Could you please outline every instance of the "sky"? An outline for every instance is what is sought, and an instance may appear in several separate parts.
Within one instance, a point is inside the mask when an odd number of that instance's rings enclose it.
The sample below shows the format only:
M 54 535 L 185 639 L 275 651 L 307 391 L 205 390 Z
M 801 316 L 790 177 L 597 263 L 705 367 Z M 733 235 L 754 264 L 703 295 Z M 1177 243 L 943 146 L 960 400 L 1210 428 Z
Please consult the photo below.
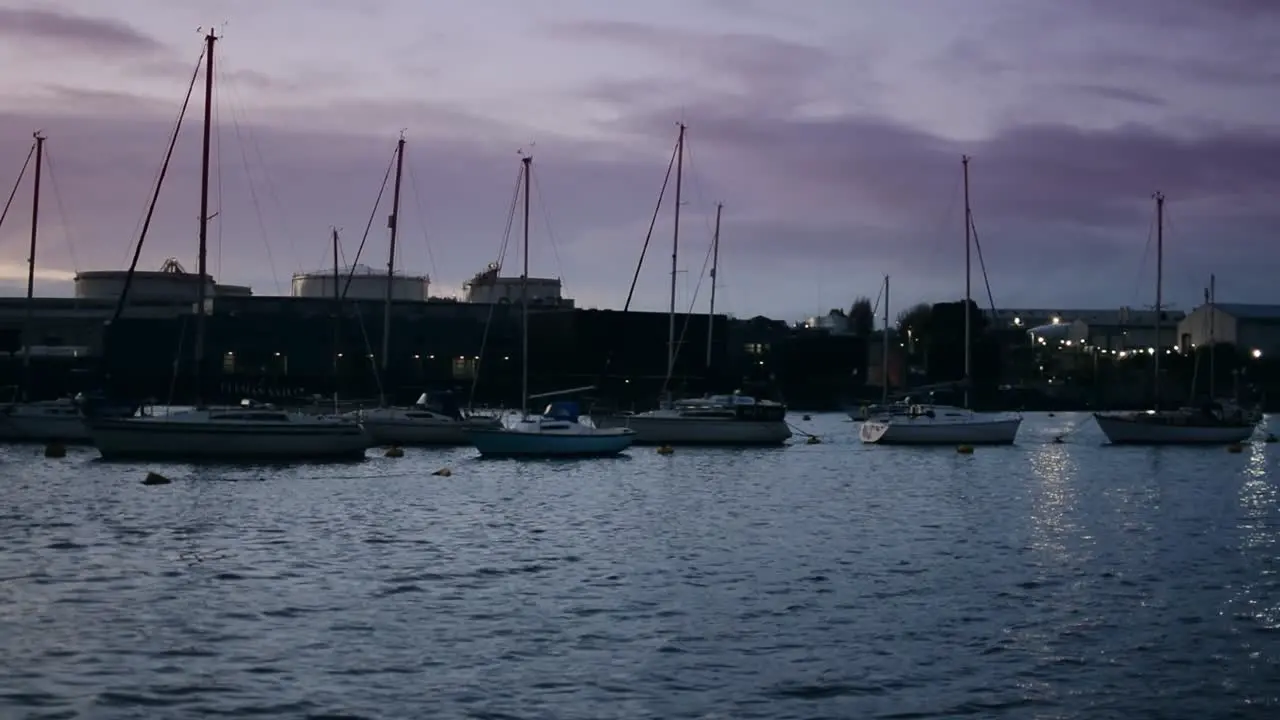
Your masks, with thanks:
M 559 277 L 581 307 L 623 307 L 681 124 L 687 124 L 677 281 L 680 310 L 706 308 L 710 285 L 703 279 L 717 201 L 723 203 L 717 311 L 797 320 L 878 293 L 884 274 L 891 275 L 891 308 L 964 297 L 965 247 L 961 156 L 970 155 L 970 200 L 983 260 L 973 255 L 973 295 L 988 305 L 981 264 L 998 307 L 1101 308 L 1152 305 L 1155 296 L 1154 191 L 1166 195 L 1164 301 L 1185 310 L 1198 304 L 1212 272 L 1221 302 L 1280 302 L 1280 43 L 1280 4 L 1271 0 L 791 0 L 651 0 L 642 4 L 588 0 L 205 0 L 0 0 L 0 192 L 8 194 L 38 129 L 48 138 L 37 255 L 39 294 L 71 295 L 74 272 L 127 267 L 172 129 L 202 50 L 202 29 L 217 28 L 209 269 L 219 282 L 250 285 L 257 294 L 286 294 L 292 274 L 330 267 L 330 227 L 339 227 L 346 260 L 356 253 L 401 131 L 407 139 L 397 266 L 432 277 L 432 295 L 457 296 L 466 279 L 500 257 L 523 151 L 534 156 L 530 274 Z M 155 270 L 169 256 L 196 270 L 203 79 L 188 111 L 138 267 Z M 633 308 L 663 310 L 669 302 L 673 224 L 670 188 L 640 276 Z M 29 174 L 0 230 L 0 294 L 23 293 L 31 211 Z M 386 267 L 389 188 L 360 262 Z M 519 275 L 519 213 L 503 274 Z

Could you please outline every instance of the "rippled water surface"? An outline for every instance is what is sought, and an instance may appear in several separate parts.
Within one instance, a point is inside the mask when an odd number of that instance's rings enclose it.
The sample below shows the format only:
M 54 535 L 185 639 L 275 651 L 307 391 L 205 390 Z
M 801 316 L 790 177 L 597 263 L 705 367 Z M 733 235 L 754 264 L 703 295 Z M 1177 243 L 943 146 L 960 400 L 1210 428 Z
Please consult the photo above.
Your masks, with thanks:
M 624 460 L 557 462 L 476 461 L 472 450 L 420 451 L 343 466 L 231 470 L 103 464 L 90 449 L 46 461 L 34 447 L 0 449 L 0 718 L 364 717 L 371 718 L 1143 718 L 1280 717 L 1279 446 L 1258 442 L 1233 455 L 1220 448 L 1106 449 L 1085 416 L 1029 417 L 1017 447 L 956 451 L 859 446 L 855 425 L 833 415 L 796 423 L 825 441 L 775 450 L 680 450 L 668 457 L 638 447 Z M 139 484 L 147 469 L 173 477 L 166 487 Z M 1052 435 L 1079 426 L 1061 444 Z

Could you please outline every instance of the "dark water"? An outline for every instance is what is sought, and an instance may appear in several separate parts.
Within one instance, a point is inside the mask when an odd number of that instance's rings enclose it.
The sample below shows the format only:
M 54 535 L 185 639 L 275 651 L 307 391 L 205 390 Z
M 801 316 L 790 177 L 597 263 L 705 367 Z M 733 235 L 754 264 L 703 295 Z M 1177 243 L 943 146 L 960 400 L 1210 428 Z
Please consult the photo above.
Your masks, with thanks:
M 254 471 L 103 465 L 88 450 L 47 461 L 30 448 L 1 450 L 0 565 L 0 718 L 366 717 L 371 718 L 1280 718 L 1280 591 L 1277 587 L 1280 445 L 1257 444 L 1236 455 L 1221 449 L 1111 449 L 1090 426 L 1053 445 L 1046 440 L 1084 417 L 1029 418 L 1019 447 L 956 452 L 859 446 L 852 423 L 824 416 L 802 425 L 828 441 L 772 451 L 679 451 L 668 458 L 640 448 L 627 460 L 524 464 L 471 461 L 472 451 L 421 451 L 344 467 Z M 142 487 L 146 468 L 174 476 L 171 486 Z

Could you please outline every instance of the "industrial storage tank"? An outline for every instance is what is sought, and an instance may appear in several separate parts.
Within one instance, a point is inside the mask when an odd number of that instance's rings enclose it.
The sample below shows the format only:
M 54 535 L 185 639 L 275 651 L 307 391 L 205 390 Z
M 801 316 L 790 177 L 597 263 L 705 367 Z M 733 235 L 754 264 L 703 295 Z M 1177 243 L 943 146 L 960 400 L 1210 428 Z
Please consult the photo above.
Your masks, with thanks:
M 519 277 L 500 277 L 500 266 L 496 263 L 490 263 L 484 270 L 476 274 L 463 285 L 467 303 L 494 304 L 519 303 L 524 292 L 528 293 L 530 305 L 573 307 L 573 300 L 562 297 L 562 282 L 557 278 L 528 278 L 527 283 Z
M 340 293 L 345 289 L 345 299 L 366 300 L 381 300 L 386 298 L 387 278 L 385 270 L 378 271 L 364 265 L 357 265 L 353 268 L 339 268 L 337 275 L 337 288 Z M 293 275 L 291 293 L 292 297 L 331 298 L 335 296 L 334 273 L 332 269 Z M 392 278 L 392 300 L 425 302 L 429 296 L 429 278 L 424 275 L 408 275 L 396 273 Z M 350 287 L 346 286 L 350 277 Z
M 196 274 L 188 273 L 176 259 L 168 258 L 158 271 L 135 271 L 129 289 L 129 300 L 171 301 L 176 302 L 195 302 L 198 297 L 200 280 Z M 78 272 L 74 278 L 74 294 L 77 299 L 118 299 L 129 275 L 127 269 Z M 251 289 L 241 286 L 221 286 L 214 283 L 211 276 L 205 275 L 204 280 L 206 297 L 213 298 L 222 295 L 251 295 Z

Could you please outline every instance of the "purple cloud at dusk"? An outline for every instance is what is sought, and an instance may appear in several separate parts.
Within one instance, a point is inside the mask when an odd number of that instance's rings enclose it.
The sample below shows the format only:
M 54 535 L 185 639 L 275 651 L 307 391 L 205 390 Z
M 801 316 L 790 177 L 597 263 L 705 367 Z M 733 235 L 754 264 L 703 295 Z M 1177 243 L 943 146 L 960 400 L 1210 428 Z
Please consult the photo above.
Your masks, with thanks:
M 465 279 L 497 258 L 523 147 L 535 155 L 532 274 L 560 276 L 581 306 L 622 307 L 681 120 L 689 126 L 680 260 L 683 307 L 704 265 L 716 201 L 725 202 L 718 310 L 796 319 L 876 294 L 883 273 L 893 275 L 894 307 L 963 296 L 963 242 L 960 156 L 971 155 L 973 210 L 996 304 L 1011 307 L 1115 307 L 1153 303 L 1152 191 L 1167 195 L 1165 300 L 1187 310 L 1214 272 L 1221 301 L 1277 302 L 1273 268 L 1280 266 L 1280 94 L 1280 3 L 1257 0 L 972 0 L 957 4 L 907 0 L 657 0 L 637 6 L 581 0 L 425 0 L 170 2 L 166 0 L 0 0 L 0 190 L 7 194 L 37 129 L 46 133 L 50 161 L 42 199 L 39 292 L 68 295 L 74 271 L 126 267 L 170 131 L 201 48 L 200 27 L 219 22 L 211 271 L 220 282 L 252 285 L 257 294 L 287 294 L 290 275 L 329 264 L 328 227 L 342 227 L 345 254 L 354 254 L 401 128 L 408 138 L 399 266 L 431 275 L 435 295 L 456 295 Z M 197 89 L 140 266 L 154 270 L 169 255 L 195 269 L 201 102 Z M 23 292 L 30 208 L 25 186 L 0 233 L 0 293 Z M 665 309 L 670 261 L 670 204 L 659 220 L 638 292 L 639 309 Z M 385 266 L 387 202 L 379 212 L 362 263 Z M 974 296 L 986 304 L 975 255 Z

